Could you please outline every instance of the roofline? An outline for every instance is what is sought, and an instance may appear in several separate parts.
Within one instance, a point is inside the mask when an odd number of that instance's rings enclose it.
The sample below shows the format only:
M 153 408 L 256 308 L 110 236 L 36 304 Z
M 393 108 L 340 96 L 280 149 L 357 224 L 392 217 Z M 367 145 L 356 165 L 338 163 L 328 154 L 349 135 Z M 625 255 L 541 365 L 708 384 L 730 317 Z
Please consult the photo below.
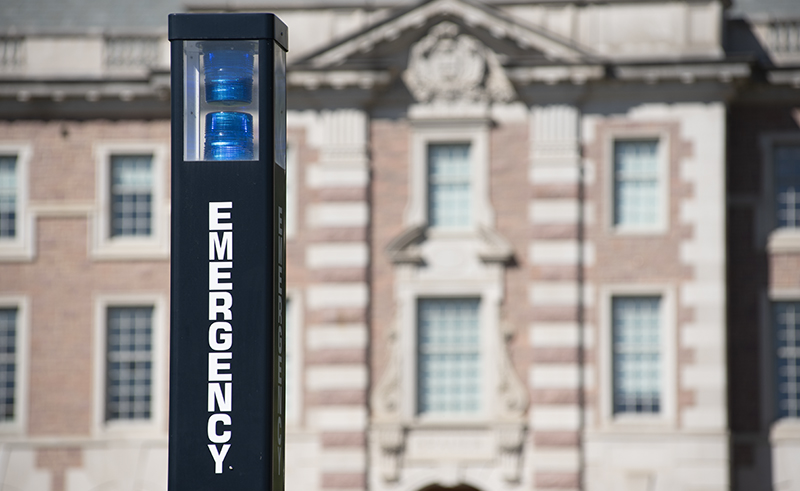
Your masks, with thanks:
M 513 17 L 486 4 L 472 0 L 454 0 L 466 4 L 513 26 L 526 30 L 572 51 L 585 58 L 584 62 L 596 62 L 600 59 L 595 55 L 587 51 L 570 40 L 545 30 L 538 26 L 521 23 Z M 443 0 L 422 0 L 394 12 L 388 17 L 366 27 L 355 33 L 343 38 L 335 40 L 327 45 L 306 55 L 300 59 L 292 62 L 291 66 L 303 67 L 312 65 L 312 60 L 355 40 L 365 35 L 371 31 L 377 30 L 384 26 L 396 21 L 406 15 L 431 3 Z
M 263 1 L 253 0 L 189 0 L 183 3 L 187 11 L 237 11 L 270 9 L 281 10 L 310 10 L 323 9 L 330 10 L 350 8 L 355 9 L 361 8 L 370 9 L 387 9 L 402 8 L 416 4 L 412 1 L 392 0 L 383 1 L 377 0 L 316 0 L 306 3 L 299 3 L 295 0 L 280 1 L 270 0 Z M 532 5 L 561 5 L 570 4 L 582 6 L 597 4 L 656 3 L 663 3 L 665 0 L 483 0 L 487 5 L 496 6 Z M 717 0 L 726 8 L 732 7 L 732 0 Z M 697 2 L 703 0 L 683 0 L 689 2 Z

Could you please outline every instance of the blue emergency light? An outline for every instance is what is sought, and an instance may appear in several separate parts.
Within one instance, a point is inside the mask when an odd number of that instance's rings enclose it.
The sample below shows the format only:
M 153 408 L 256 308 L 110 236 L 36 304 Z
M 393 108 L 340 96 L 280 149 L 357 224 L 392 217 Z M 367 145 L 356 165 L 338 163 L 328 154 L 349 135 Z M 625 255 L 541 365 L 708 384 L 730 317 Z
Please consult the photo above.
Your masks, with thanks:
M 205 81 L 205 96 L 208 103 L 227 105 L 242 105 L 249 104 L 252 100 L 254 57 L 254 48 L 252 44 L 250 46 L 232 47 L 228 43 L 212 42 L 203 43 L 204 53 L 203 57 Z
M 253 118 L 249 113 L 230 111 L 209 113 L 206 115 L 205 130 L 205 141 L 204 156 L 205 160 L 253 160 Z

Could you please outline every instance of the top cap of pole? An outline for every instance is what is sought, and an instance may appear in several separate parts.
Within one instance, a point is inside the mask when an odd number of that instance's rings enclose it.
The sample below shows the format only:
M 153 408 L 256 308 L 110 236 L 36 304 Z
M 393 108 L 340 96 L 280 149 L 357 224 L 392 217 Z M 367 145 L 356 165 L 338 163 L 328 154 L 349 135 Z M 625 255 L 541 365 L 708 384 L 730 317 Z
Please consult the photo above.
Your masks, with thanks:
M 271 39 L 277 42 L 283 49 L 288 51 L 288 28 L 278 17 L 270 13 L 183 13 L 168 15 L 169 27 L 168 35 L 170 40 L 234 40 Z

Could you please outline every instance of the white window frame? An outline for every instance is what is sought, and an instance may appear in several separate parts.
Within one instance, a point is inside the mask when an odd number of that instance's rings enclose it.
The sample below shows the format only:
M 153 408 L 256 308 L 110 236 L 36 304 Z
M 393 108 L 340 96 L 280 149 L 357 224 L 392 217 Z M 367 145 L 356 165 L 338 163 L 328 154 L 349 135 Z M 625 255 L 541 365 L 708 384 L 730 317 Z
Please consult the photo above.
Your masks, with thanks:
M 286 346 L 287 352 L 291 349 L 292 357 L 286 356 L 286 363 L 287 373 L 290 364 L 294 374 L 296 386 L 292 394 L 292 406 L 289 405 L 289 397 L 286 398 L 286 420 L 287 428 L 296 428 L 301 426 L 302 416 L 302 406 L 304 398 L 303 348 L 304 344 L 303 313 L 302 297 L 299 291 L 295 289 L 287 289 L 286 301 L 291 303 L 291 308 L 286 317 L 286 325 L 291 327 L 293 332 L 291 340 L 286 336 Z M 288 378 L 284 380 L 288 384 Z
M 763 160 L 762 199 L 762 225 L 764 229 L 761 235 L 765 237 L 767 251 L 772 252 L 800 252 L 800 228 L 778 227 L 775 206 L 775 194 L 774 181 L 775 177 L 774 150 L 777 145 L 795 145 L 800 146 L 800 132 L 776 132 L 763 134 L 760 139 L 761 151 Z
M 608 229 L 618 235 L 660 235 L 665 234 L 669 231 L 670 223 L 670 134 L 666 129 L 660 130 L 655 130 L 651 128 L 637 129 L 632 128 L 620 129 L 612 129 L 606 136 L 606 144 L 605 159 L 607 163 L 606 182 L 606 190 L 609 197 L 606 204 L 606 221 Z M 657 143 L 658 186 L 659 197 L 658 202 L 658 217 L 655 223 L 651 225 L 616 225 L 614 216 L 617 200 L 615 185 L 615 143 L 621 141 L 647 141 L 654 139 Z
M 93 222 L 91 256 L 96 259 L 165 259 L 169 257 L 169 205 L 166 198 L 166 179 L 168 167 L 168 145 L 149 143 L 110 143 L 95 144 L 94 152 L 96 163 L 96 193 L 94 217 Z M 111 162 L 114 155 L 152 155 L 153 187 L 151 236 L 134 236 L 112 237 L 111 232 Z
M 785 439 L 793 441 L 800 437 L 800 418 L 778 418 L 777 368 L 776 347 L 773 313 L 773 304 L 780 302 L 800 302 L 800 289 L 775 289 L 770 291 L 768 296 L 763 297 L 763 325 L 767 327 L 762 330 L 762 347 L 761 354 L 766 363 L 762 363 L 763 373 L 761 379 L 763 387 L 767 387 L 767 391 L 762 391 L 762 407 L 765 426 L 770 428 L 770 439 L 774 452 L 777 442 Z
M 433 426 L 438 427 L 457 426 L 467 424 L 487 424 L 492 421 L 499 410 L 496 394 L 499 372 L 500 358 L 499 331 L 500 305 L 502 298 L 501 287 L 483 283 L 443 281 L 430 280 L 399 288 L 397 300 L 399 348 L 402 354 L 401 358 L 402 402 L 401 413 L 404 420 L 414 426 Z M 423 299 L 438 299 L 474 298 L 479 300 L 480 354 L 481 392 L 480 400 L 484 402 L 478 412 L 461 414 L 443 413 L 418 414 L 418 300 Z
M 665 285 L 632 285 L 611 285 L 601 288 L 601 302 L 599 312 L 600 341 L 599 345 L 600 381 L 600 415 L 601 429 L 616 431 L 630 431 L 672 429 L 677 425 L 677 350 L 676 295 L 673 287 Z M 619 297 L 660 297 L 660 329 L 662 349 L 660 353 L 661 393 L 661 407 L 659 413 L 622 413 L 614 414 L 613 407 L 614 382 L 613 377 L 613 334 L 612 309 L 613 299 Z
M 16 234 L 13 239 L 0 238 L 0 261 L 27 261 L 33 259 L 35 252 L 34 248 L 35 240 L 35 221 L 29 205 L 30 176 L 29 172 L 33 151 L 32 145 L 25 143 L 14 143 L 0 142 L 0 155 L 11 156 L 16 156 L 17 198 L 17 213 Z
M 100 295 L 95 298 L 94 344 L 94 434 L 99 435 L 122 435 L 134 437 L 162 437 L 166 435 L 167 367 L 167 355 L 166 350 L 168 335 L 167 307 L 168 303 L 164 295 L 144 293 L 140 294 L 114 294 Z M 151 417 L 147 420 L 122 420 L 106 421 L 107 351 L 107 327 L 108 309 L 118 307 L 153 307 L 152 326 L 152 346 Z
M 428 231 L 434 235 L 454 235 L 473 234 L 481 227 L 492 227 L 494 223 L 494 213 L 491 206 L 489 191 L 489 135 L 490 121 L 485 119 L 466 120 L 412 120 L 410 159 L 409 196 L 408 206 L 405 211 L 405 223 L 407 227 L 424 226 L 429 227 Z M 433 144 L 469 144 L 471 171 L 470 180 L 471 224 L 466 228 L 430 227 L 428 223 L 428 147 Z
M 13 420 L 7 421 L 0 421 L 0 435 L 17 435 L 25 433 L 27 429 L 29 384 L 30 322 L 30 301 L 27 296 L 19 295 L 2 295 L 0 299 L 0 308 L 17 308 L 16 329 L 15 376 L 15 416 Z

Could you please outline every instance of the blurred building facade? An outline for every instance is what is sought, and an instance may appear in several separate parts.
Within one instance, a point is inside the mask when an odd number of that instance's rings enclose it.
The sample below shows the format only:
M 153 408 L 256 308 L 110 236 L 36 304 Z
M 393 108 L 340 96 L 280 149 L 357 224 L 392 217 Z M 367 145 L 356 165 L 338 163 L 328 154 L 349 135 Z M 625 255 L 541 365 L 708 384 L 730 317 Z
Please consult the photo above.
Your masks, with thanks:
M 638 1 L 392 0 L 217 0 L 12 2 L 0 8 L 0 490 L 164 490 L 167 462 L 169 262 L 169 69 L 166 14 L 183 11 L 273 11 L 289 25 L 288 126 L 287 489 L 356 491 L 519 490 L 800 490 L 800 258 L 800 6 L 793 1 L 642 0 Z

